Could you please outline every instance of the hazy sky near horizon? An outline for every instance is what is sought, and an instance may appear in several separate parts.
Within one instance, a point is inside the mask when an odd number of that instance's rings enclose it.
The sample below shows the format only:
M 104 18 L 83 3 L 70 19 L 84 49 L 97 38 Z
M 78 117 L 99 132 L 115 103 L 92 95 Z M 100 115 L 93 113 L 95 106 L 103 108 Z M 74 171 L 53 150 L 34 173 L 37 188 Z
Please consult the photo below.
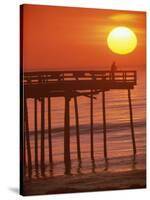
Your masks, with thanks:
M 69 70 L 74 69 L 78 70 L 95 69 L 108 69 L 113 61 L 115 60 L 120 69 L 132 69 L 143 68 L 145 71 L 146 57 L 146 12 L 119 11 L 81 8 L 57 7 L 53 6 L 23 5 L 23 12 L 23 66 L 26 71 L 62 69 L 63 70 Z M 138 42 L 137 47 L 132 53 L 125 55 L 119 55 L 114 53 L 108 48 L 107 41 L 107 37 L 112 29 L 119 26 L 125 26 L 133 30 L 137 37 Z

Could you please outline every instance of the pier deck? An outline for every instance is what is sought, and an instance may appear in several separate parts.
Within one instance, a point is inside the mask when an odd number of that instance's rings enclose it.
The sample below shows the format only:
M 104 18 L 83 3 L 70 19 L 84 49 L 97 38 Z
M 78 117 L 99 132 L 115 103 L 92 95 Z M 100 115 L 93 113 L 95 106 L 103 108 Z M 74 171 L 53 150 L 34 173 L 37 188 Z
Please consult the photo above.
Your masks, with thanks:
M 114 89 L 133 89 L 136 84 L 136 72 L 134 71 L 118 71 L 114 72 L 108 71 L 54 71 L 48 72 L 28 72 L 24 73 L 24 89 L 25 97 L 30 98 L 41 97 L 54 96 L 65 96 L 65 92 L 69 92 L 71 96 L 76 96 L 81 95 L 81 93 L 77 93 L 74 91 L 81 90 L 94 90 L 104 91 Z

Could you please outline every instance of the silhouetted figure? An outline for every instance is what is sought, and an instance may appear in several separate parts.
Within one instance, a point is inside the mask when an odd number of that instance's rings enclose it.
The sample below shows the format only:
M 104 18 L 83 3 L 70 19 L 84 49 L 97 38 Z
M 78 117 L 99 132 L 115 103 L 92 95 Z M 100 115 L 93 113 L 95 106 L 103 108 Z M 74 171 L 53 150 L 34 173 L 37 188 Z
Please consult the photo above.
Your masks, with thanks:
M 116 62 L 114 61 L 111 66 L 111 79 L 114 80 L 115 78 L 115 73 L 113 72 L 117 71 L 117 69 Z

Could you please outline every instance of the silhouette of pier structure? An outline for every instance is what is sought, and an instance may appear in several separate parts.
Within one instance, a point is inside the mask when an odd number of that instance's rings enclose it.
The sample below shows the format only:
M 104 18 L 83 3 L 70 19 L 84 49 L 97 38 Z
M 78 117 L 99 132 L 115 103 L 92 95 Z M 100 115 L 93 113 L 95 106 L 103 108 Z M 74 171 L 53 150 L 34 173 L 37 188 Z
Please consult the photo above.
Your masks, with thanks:
M 133 118 L 131 98 L 131 89 L 134 89 L 137 80 L 136 75 L 136 71 L 117 71 L 113 72 L 109 71 L 42 71 L 40 72 L 25 72 L 23 81 L 24 89 L 24 140 L 26 144 L 27 152 L 27 156 L 25 156 L 25 143 L 24 146 L 24 163 L 27 163 L 29 177 L 31 176 L 33 163 L 32 164 L 31 146 L 29 124 L 29 120 L 28 115 L 30 111 L 27 104 L 27 99 L 32 98 L 34 101 L 34 147 L 35 165 L 37 172 L 40 168 L 42 176 L 45 172 L 45 134 L 48 134 L 49 163 L 52 168 L 53 164 L 52 134 L 52 126 L 51 99 L 53 97 L 64 97 L 65 104 L 64 119 L 64 155 L 65 173 L 70 174 L 71 165 L 70 150 L 70 101 L 72 97 L 74 100 L 75 117 L 76 125 L 76 133 L 77 155 L 79 162 L 81 161 L 80 134 L 79 125 L 80 127 L 79 120 L 78 97 L 81 96 L 90 97 L 90 149 L 91 160 L 94 160 L 93 120 L 93 115 L 94 111 L 93 106 L 93 100 L 95 96 L 101 94 L 102 96 L 102 105 L 103 127 L 103 133 L 104 155 L 105 163 L 108 164 L 107 147 L 107 129 L 106 116 L 105 93 L 110 90 L 114 90 L 121 89 L 128 90 L 129 111 L 130 115 L 129 114 L 130 121 L 132 145 L 133 149 L 133 157 L 135 160 L 136 152 L 136 145 L 134 131 Z M 38 113 L 37 104 L 38 100 L 41 104 L 40 115 L 40 128 L 41 126 L 40 135 L 40 162 L 38 159 L 38 128 L 37 111 Z M 48 133 L 46 133 L 45 126 L 45 106 L 47 105 L 48 115 Z M 47 99 L 47 104 L 45 104 L 45 99 Z

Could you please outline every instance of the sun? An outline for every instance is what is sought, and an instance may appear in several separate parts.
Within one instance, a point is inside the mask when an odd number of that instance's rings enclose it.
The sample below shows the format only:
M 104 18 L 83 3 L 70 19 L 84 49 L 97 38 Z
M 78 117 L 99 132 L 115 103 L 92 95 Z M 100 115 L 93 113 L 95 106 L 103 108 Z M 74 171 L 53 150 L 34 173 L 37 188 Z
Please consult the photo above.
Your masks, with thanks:
M 128 54 L 134 51 L 137 46 L 137 38 L 134 32 L 130 29 L 126 27 L 120 26 L 122 27 L 117 27 L 112 30 L 109 34 L 107 38 L 107 42 L 108 46 L 112 52 L 123 55 Z

